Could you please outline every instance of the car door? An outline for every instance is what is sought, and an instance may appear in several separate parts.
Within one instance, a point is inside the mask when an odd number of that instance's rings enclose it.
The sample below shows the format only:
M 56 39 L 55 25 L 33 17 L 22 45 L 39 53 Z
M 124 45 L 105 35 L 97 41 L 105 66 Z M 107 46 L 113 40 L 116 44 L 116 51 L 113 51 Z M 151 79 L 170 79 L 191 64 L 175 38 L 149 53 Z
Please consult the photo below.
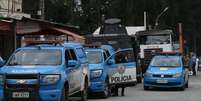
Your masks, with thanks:
M 135 61 L 133 49 L 125 49 L 118 51 L 107 59 L 107 64 L 111 65 L 109 67 L 109 73 L 110 77 L 109 78 L 110 84 L 114 84 L 112 85 L 119 84 L 128 84 L 128 86 L 130 86 L 135 85 L 136 81 L 136 63 Z
M 67 52 L 68 61 L 75 61 L 76 63 L 77 64 L 73 66 L 67 65 L 69 66 L 68 69 L 70 71 L 69 76 L 69 86 L 71 90 L 69 91 L 74 92 L 79 91 L 81 82 L 80 79 L 81 78 L 80 71 L 81 71 L 80 68 L 81 70 L 80 66 L 80 62 L 79 62 L 75 53 L 74 49 L 69 49 L 65 52 Z

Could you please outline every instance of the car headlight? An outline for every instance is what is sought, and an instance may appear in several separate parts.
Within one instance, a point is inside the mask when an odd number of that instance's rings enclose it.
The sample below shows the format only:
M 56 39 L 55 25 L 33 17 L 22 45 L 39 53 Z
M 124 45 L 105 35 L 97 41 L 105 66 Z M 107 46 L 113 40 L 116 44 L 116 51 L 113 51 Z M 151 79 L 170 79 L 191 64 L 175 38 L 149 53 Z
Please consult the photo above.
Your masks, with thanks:
M 183 76 L 182 75 L 182 73 L 177 73 L 172 76 L 175 78 Z
M 97 78 L 101 76 L 103 71 L 104 70 L 92 70 L 91 73 L 90 73 L 92 78 Z
M 148 72 L 147 72 L 143 75 L 146 77 L 152 77 L 152 73 Z
M 47 85 L 50 84 L 54 84 L 58 82 L 60 78 L 60 75 L 41 75 L 40 78 L 41 84 Z

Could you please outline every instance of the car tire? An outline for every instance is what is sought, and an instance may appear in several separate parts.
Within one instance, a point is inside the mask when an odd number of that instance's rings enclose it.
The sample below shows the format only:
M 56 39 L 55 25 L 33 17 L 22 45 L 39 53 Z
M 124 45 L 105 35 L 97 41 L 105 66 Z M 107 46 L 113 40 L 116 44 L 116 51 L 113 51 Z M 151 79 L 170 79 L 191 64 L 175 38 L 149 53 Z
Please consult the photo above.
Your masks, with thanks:
M 103 92 L 103 98 L 108 98 L 110 94 L 110 93 L 109 89 L 110 91 L 109 84 L 106 80 L 105 84 L 105 88 Z
M 186 86 L 187 85 L 184 85 L 178 89 L 181 91 L 184 91 Z
M 149 90 L 149 86 L 144 86 L 144 90 Z
M 62 91 L 61 100 L 62 101 L 68 101 L 69 99 L 68 100 L 69 96 L 69 92 L 68 94 L 69 91 L 67 87 L 64 87 Z
M 84 89 L 85 90 L 81 91 L 81 96 L 80 94 L 81 100 L 82 101 L 87 101 L 88 99 L 88 85 L 87 80 L 86 82 L 85 80 Z

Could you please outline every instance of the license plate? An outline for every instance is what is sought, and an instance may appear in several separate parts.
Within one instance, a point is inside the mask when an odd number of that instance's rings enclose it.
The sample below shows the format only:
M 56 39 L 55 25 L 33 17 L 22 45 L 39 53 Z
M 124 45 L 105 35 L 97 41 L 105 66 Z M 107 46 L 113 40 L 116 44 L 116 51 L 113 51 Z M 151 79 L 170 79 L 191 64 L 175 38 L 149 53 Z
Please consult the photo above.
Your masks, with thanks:
M 13 98 L 29 98 L 29 92 L 13 92 L 12 95 Z
M 161 84 L 165 84 L 168 83 L 168 80 L 157 80 L 156 82 Z

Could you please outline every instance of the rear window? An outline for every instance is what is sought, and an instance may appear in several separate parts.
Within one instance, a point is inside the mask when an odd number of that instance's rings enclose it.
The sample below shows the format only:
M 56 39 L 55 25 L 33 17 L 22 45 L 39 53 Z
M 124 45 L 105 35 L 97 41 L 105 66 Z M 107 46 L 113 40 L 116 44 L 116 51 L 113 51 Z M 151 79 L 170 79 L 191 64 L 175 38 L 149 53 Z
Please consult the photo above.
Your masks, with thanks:
M 150 64 L 151 66 L 162 67 L 180 67 L 181 66 L 180 57 L 178 56 L 155 56 L 152 60 Z

